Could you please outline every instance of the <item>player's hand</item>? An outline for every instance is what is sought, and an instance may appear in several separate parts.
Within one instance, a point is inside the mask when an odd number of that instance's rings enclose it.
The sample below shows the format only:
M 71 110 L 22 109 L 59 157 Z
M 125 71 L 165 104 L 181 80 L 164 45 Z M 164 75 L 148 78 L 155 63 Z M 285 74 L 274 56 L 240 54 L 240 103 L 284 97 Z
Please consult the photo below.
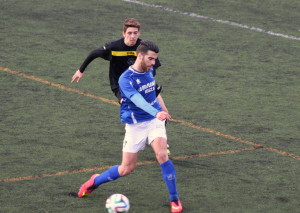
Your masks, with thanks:
M 168 113 L 164 111 L 161 111 L 156 114 L 156 118 L 162 121 L 166 120 L 170 120 L 171 118 L 171 117 Z
M 80 72 L 80 70 L 77 70 L 75 74 L 73 76 L 71 82 L 72 84 L 77 78 L 77 83 L 80 82 L 81 78 L 83 77 L 83 73 Z

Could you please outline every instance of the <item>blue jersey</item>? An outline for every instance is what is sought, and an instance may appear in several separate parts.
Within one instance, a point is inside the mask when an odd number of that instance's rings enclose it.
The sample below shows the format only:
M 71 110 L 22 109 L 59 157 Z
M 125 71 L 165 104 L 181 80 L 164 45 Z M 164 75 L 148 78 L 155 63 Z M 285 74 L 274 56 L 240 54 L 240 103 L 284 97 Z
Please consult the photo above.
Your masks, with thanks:
M 119 78 L 119 85 L 121 93 L 123 99 L 122 103 L 120 107 L 120 114 L 121 122 L 130 124 L 147 121 L 154 119 L 155 117 L 142 109 L 138 107 L 131 101 L 131 97 L 139 92 L 145 100 L 147 102 L 158 111 L 163 110 L 156 98 L 156 94 L 155 85 L 156 85 L 155 80 L 153 76 L 153 68 L 151 68 L 149 72 L 139 72 L 135 70 L 130 66 Z

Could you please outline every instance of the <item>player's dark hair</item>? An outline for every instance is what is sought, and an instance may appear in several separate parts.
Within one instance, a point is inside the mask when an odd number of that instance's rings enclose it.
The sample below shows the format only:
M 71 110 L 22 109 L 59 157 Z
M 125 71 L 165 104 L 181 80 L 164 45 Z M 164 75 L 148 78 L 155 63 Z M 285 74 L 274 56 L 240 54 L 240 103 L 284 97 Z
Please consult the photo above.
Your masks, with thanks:
M 126 30 L 130 27 L 138 28 L 139 31 L 141 26 L 140 24 L 136 19 L 132 18 L 127 18 L 129 19 L 124 20 L 123 27 L 123 31 L 126 32 Z
M 142 40 L 140 44 L 137 49 L 137 54 L 140 53 L 144 55 L 147 54 L 147 53 L 149 50 L 155 52 L 155 53 L 159 53 L 159 49 L 158 46 L 151 41 L 147 40 Z

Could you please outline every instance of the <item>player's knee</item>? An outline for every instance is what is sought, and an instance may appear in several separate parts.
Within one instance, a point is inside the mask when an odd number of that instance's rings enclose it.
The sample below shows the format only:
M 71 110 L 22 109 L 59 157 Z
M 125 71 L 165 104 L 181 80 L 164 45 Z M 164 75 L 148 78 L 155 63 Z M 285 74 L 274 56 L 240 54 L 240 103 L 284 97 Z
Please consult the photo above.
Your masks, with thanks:
M 128 175 L 134 171 L 135 167 L 133 166 L 121 166 L 119 172 L 120 176 L 124 176 Z
M 158 152 L 157 151 L 156 156 L 157 160 L 160 164 L 166 162 L 168 159 L 168 155 L 166 150 L 163 150 Z

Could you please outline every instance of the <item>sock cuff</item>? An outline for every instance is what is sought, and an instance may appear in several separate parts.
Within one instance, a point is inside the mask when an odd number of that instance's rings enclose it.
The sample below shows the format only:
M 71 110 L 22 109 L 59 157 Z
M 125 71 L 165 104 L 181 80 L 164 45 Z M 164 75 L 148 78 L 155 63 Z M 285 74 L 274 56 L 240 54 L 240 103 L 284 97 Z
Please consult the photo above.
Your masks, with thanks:
M 102 184 L 107 182 L 112 181 L 120 177 L 120 175 L 118 171 L 118 169 L 120 165 L 115 165 L 104 172 L 100 174 L 100 175 L 95 178 L 94 182 L 97 187 Z
M 168 166 L 171 162 L 172 165 L 172 162 L 169 158 L 167 161 L 159 165 L 162 167 Z

